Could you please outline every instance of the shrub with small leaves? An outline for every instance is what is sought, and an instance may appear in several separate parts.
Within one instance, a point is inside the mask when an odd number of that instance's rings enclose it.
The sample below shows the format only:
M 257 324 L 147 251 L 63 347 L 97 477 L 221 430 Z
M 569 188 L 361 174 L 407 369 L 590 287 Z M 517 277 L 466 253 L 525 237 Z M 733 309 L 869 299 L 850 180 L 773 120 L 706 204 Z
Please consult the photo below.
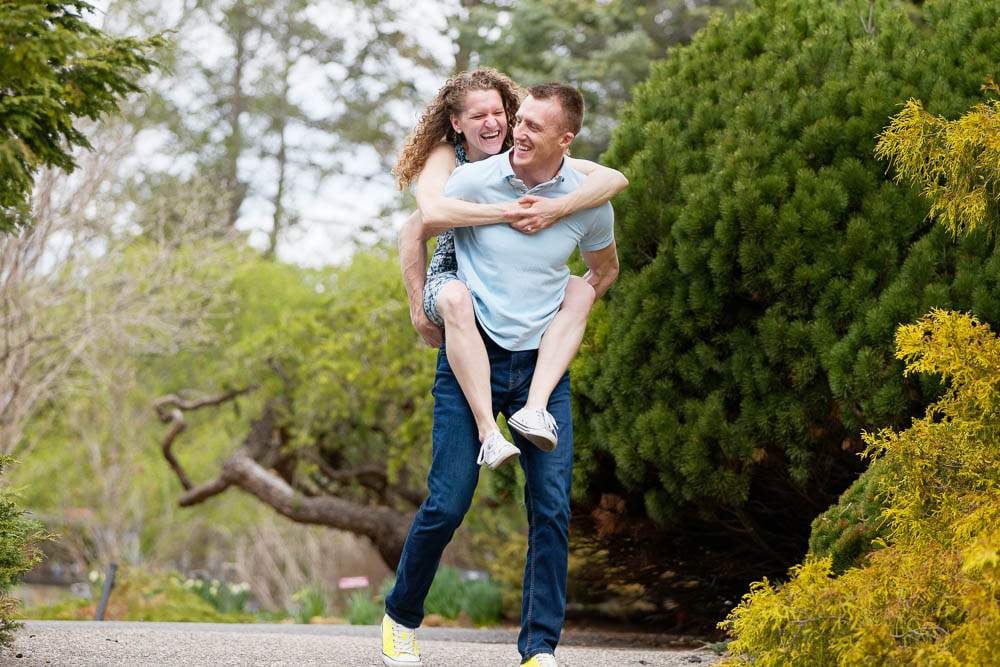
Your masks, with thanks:
M 885 545 L 837 577 L 830 557 L 811 557 L 791 570 L 789 582 L 777 588 L 766 580 L 755 584 L 722 626 L 733 634 L 730 664 L 804 666 L 876 664 L 992 665 L 1000 653 L 1000 446 L 1000 339 L 985 325 L 967 314 L 936 310 L 915 324 L 900 327 L 896 337 L 898 357 L 906 362 L 906 373 L 937 373 L 951 382 L 943 397 L 905 431 L 884 430 L 866 435 L 868 457 L 880 457 L 890 474 L 883 475 L 881 485 L 886 498 L 882 517 L 887 527 Z

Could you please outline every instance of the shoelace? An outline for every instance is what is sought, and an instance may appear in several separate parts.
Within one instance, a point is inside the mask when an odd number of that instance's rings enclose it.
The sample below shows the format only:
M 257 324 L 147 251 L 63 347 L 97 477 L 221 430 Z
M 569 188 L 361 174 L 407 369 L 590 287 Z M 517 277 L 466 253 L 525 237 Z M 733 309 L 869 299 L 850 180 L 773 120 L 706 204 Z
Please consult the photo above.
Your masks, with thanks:
M 558 431 L 558 426 L 553 416 L 549 412 L 542 410 L 544 411 L 540 411 L 543 420 L 547 427 L 551 429 L 554 433 Z M 553 665 L 555 665 L 553 660 Z
M 415 632 L 397 624 L 393 624 L 393 633 L 394 647 L 398 653 L 405 654 L 415 654 Z
M 477 460 L 477 465 L 483 465 L 488 458 L 492 458 L 494 450 L 496 446 L 496 439 L 495 434 L 491 434 L 483 444 L 481 447 Z
M 557 664 L 555 660 L 553 655 L 549 654 L 537 654 L 535 657 L 537 664 L 543 667 L 557 667 Z
M 536 415 L 538 420 L 554 433 L 558 432 L 558 426 L 553 416 L 546 410 L 539 409 L 531 411 Z

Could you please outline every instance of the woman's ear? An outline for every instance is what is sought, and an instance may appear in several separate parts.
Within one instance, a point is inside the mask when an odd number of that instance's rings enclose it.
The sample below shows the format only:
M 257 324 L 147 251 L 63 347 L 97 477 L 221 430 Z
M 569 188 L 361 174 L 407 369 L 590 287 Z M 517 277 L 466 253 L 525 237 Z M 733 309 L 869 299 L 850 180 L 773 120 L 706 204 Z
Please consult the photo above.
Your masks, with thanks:
M 462 133 L 461 127 L 459 123 L 458 118 L 453 114 L 449 116 L 452 127 L 456 134 L 461 135 Z

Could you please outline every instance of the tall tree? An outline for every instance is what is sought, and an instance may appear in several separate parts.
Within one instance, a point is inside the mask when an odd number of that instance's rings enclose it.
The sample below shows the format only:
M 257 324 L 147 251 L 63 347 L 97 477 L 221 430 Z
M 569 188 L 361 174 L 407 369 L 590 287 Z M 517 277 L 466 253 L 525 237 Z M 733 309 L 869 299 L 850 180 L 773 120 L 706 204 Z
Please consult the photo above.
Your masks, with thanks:
M 204 0 L 176 13 L 177 43 L 172 76 L 156 83 L 163 110 L 161 127 L 171 135 L 164 148 L 176 161 L 165 170 L 174 178 L 196 172 L 216 180 L 230 207 L 219 228 L 250 227 L 261 233 L 267 253 L 272 256 L 283 234 L 305 215 L 310 223 L 358 222 L 331 208 L 322 213 L 301 210 L 302 202 L 313 198 L 333 181 L 348 190 L 372 181 L 389 183 L 388 170 L 396 144 L 405 133 L 407 120 L 402 110 L 417 102 L 419 77 L 438 72 L 440 65 L 418 39 L 405 28 L 408 9 L 392 3 L 333 0 L 320 4 L 299 0 Z M 121 9 L 142 16 L 146 0 L 136 0 Z M 208 51 L 198 46 L 210 40 L 219 47 Z
M 0 127 L 3 131 L 0 141 L 0 234 L 26 226 L 29 222 L 30 194 L 39 168 L 52 167 L 71 172 L 76 166 L 73 147 L 90 147 L 87 136 L 74 125 L 82 119 L 96 120 L 107 114 L 115 114 L 126 95 L 140 91 L 137 80 L 156 65 L 150 56 L 151 50 L 165 44 L 160 36 L 142 39 L 109 36 L 89 23 L 86 17 L 94 8 L 83 0 L 71 0 L 62 2 L 25 1 L 0 3 Z
M 522 2 L 463 0 L 458 12 L 451 18 L 451 32 L 456 42 L 456 70 L 487 64 L 501 69 L 525 86 L 552 80 L 566 81 L 580 88 L 586 100 L 587 114 L 583 131 L 573 146 L 574 155 L 594 160 L 607 148 L 620 111 L 631 98 L 631 89 L 647 77 L 652 63 L 666 54 L 669 48 L 686 42 L 714 13 L 745 4 L 742 0 L 658 0 L 652 3 L 633 0 L 573 0 L 569 2 L 550 0 L 533 0 Z

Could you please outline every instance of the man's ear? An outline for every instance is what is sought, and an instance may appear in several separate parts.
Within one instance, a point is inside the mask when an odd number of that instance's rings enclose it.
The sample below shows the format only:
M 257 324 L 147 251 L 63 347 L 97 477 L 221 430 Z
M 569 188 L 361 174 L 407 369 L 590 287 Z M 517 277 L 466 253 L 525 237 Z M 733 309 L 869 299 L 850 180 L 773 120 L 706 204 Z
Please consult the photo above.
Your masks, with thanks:
M 563 151 L 566 151 L 574 139 L 576 134 L 567 131 L 560 137 L 559 144 Z

